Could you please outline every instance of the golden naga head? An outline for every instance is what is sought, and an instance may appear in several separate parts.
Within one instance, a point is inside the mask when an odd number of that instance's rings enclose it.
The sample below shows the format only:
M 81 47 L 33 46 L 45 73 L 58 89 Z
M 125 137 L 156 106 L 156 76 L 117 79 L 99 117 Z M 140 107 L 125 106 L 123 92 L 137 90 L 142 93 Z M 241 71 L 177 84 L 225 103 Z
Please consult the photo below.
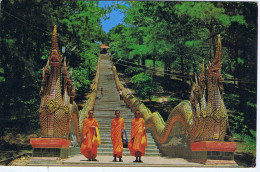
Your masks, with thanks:
M 52 45 L 51 52 L 49 57 L 50 61 L 50 65 L 53 66 L 57 67 L 61 67 L 62 57 L 60 53 L 57 39 L 57 26 L 55 25 L 53 30 L 52 39 Z
M 208 75 L 209 78 L 213 78 L 216 79 L 221 77 L 221 47 L 222 49 L 221 43 L 221 39 L 219 34 L 218 37 L 218 42 L 217 49 L 214 60 L 212 62 L 208 67 L 209 74 Z

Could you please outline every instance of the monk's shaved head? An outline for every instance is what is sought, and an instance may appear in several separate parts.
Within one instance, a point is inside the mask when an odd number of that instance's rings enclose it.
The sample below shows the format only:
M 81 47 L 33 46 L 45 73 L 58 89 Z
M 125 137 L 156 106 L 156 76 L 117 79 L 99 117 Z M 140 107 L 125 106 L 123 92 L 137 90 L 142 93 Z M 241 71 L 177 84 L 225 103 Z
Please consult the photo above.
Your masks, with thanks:
M 121 111 L 117 110 L 116 109 L 115 114 L 117 118 L 120 117 L 120 112 Z

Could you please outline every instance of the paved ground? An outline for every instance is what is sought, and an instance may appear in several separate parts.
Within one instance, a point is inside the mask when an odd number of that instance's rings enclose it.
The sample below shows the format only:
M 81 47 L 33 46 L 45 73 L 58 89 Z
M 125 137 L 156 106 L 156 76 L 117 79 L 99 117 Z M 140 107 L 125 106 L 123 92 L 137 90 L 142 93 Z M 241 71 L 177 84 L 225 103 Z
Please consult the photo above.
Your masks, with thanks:
M 67 159 L 62 162 L 63 165 L 74 166 L 111 166 L 132 167 L 147 167 L 145 166 L 152 167 L 180 167 L 203 167 L 204 165 L 198 163 L 194 163 L 188 162 L 188 161 L 181 158 L 169 158 L 157 156 L 155 157 L 145 157 L 147 156 L 142 157 L 142 159 L 143 163 L 137 163 L 133 162 L 136 158 L 132 156 L 124 156 L 123 158 L 123 162 L 112 162 L 113 158 L 112 156 L 97 156 L 98 162 L 91 161 L 87 161 L 87 160 L 82 154 L 81 156 L 77 156 Z

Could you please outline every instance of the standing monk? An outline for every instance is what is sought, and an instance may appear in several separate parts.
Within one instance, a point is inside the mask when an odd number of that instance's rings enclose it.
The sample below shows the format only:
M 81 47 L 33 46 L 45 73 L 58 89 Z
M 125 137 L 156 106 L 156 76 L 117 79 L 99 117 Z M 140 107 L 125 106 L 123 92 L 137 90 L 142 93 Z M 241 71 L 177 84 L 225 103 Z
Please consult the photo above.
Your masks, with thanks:
M 145 155 L 145 147 L 147 147 L 147 137 L 146 132 L 145 123 L 144 119 L 139 116 L 141 116 L 140 111 L 136 111 L 135 113 L 135 117 L 132 121 L 131 130 L 131 137 L 128 147 L 130 151 L 131 155 L 136 157 L 136 160 L 133 162 L 142 162 L 140 157 Z
M 120 117 L 120 111 L 118 110 L 115 111 L 115 115 L 116 117 L 112 120 L 111 129 L 111 138 L 113 146 L 113 154 L 114 158 L 113 162 L 117 162 L 116 157 L 119 157 L 119 162 L 123 162 L 122 157 L 123 147 L 122 138 L 124 131 L 123 131 L 125 128 L 124 123 L 124 119 Z
M 97 148 L 101 143 L 98 127 L 99 127 L 98 124 L 97 120 L 94 118 L 93 117 L 94 113 L 91 109 L 88 113 L 88 118 L 85 118 L 83 125 L 82 139 L 81 152 L 87 159 L 88 157 L 88 161 L 98 161 L 96 160 L 97 152 Z

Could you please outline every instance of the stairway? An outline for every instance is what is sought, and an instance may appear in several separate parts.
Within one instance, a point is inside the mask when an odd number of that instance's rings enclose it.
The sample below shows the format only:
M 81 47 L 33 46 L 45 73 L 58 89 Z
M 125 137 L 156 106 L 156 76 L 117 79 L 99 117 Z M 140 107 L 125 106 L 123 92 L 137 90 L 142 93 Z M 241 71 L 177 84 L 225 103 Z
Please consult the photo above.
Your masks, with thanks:
M 99 88 L 96 101 L 94 108 L 94 116 L 97 120 L 99 125 L 99 129 L 101 137 L 101 144 L 98 148 L 98 155 L 104 155 L 113 156 L 113 148 L 111 138 L 111 124 L 112 120 L 115 116 L 115 110 L 120 110 L 122 119 L 124 117 L 125 124 L 125 128 L 127 133 L 128 139 L 130 139 L 131 133 L 131 122 L 134 117 L 134 113 L 126 105 L 123 100 L 120 100 L 119 93 L 116 88 L 116 86 L 112 70 L 112 64 L 109 58 L 101 54 L 100 59 L 100 78 L 98 88 Z M 146 148 L 146 152 L 145 156 L 159 156 L 160 154 L 155 142 L 151 134 L 152 133 L 147 133 L 148 145 Z M 130 156 L 130 152 L 128 148 L 124 148 L 123 152 L 123 156 Z M 103 86 L 103 97 L 100 91 Z

